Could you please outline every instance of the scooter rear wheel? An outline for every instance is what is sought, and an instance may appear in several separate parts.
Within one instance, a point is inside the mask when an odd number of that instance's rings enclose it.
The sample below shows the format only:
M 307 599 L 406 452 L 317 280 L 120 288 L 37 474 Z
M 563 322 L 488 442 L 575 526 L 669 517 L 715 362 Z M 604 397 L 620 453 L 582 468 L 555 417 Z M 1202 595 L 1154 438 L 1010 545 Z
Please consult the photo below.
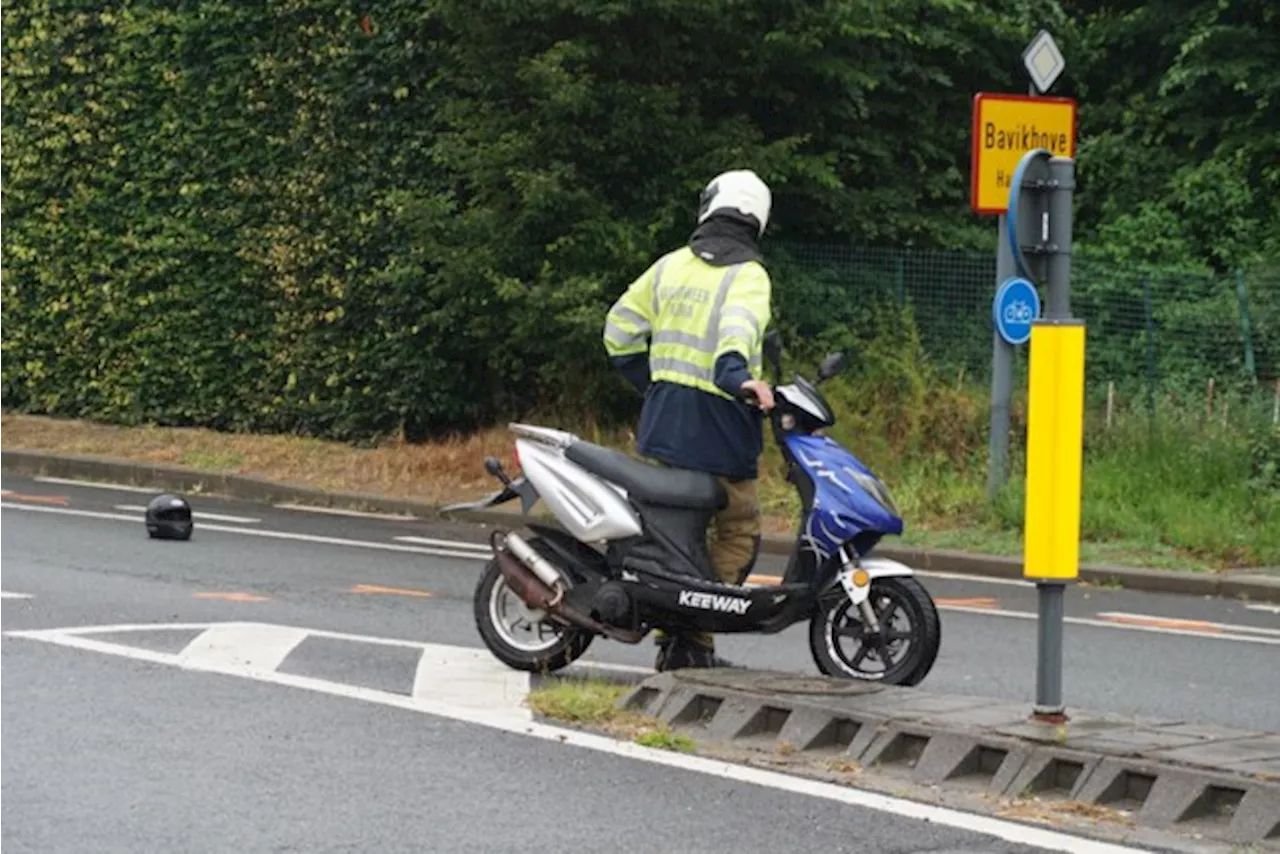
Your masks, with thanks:
M 495 558 L 488 563 L 477 584 L 473 598 L 474 619 L 482 641 L 496 658 L 513 669 L 541 673 L 553 672 L 564 668 L 582 655 L 593 640 L 592 633 L 548 619 L 544 613 L 526 605 L 506 583 Z M 549 560 L 554 560 L 553 554 L 538 538 L 530 538 L 529 545 Z M 567 585 L 574 581 L 561 569 Z
M 820 602 L 810 623 L 810 647 L 813 658 L 820 671 L 827 676 L 878 681 L 888 684 L 910 686 L 920 683 L 930 671 L 940 650 L 941 628 L 936 608 L 929 594 L 916 579 L 908 577 L 892 577 L 874 580 L 869 599 L 882 629 L 878 634 L 868 632 L 859 612 L 839 588 Z M 869 659 L 877 665 L 876 669 L 868 668 Z

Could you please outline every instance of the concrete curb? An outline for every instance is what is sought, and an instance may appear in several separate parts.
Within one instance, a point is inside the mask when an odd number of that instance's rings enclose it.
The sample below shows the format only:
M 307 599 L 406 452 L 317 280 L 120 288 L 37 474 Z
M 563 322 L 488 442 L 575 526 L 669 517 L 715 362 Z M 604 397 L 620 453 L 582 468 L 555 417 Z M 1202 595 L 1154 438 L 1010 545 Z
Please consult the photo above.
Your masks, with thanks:
M 987 812 L 1031 794 L 1047 802 L 1071 802 L 1122 811 L 1138 831 L 1217 840 L 1226 844 L 1258 843 L 1280 851 L 1280 734 L 1251 732 L 1168 720 L 1144 720 L 1069 710 L 1072 719 L 1062 727 L 1030 722 L 1031 705 L 973 696 L 929 694 L 915 689 L 773 672 L 717 669 L 661 673 L 644 680 L 620 699 L 618 707 L 654 717 L 693 737 L 700 746 L 740 752 L 747 761 L 784 757 L 788 770 L 800 772 L 856 762 L 859 787 L 890 791 L 925 800 L 942 800 Z
M 202 471 L 179 466 L 143 463 L 85 455 L 71 455 L 7 449 L 0 451 L 0 467 L 4 472 L 32 476 L 49 476 L 120 483 L 173 491 L 218 495 L 269 504 L 285 502 L 404 515 L 423 519 L 511 525 L 521 518 L 517 510 L 468 511 L 443 515 L 439 506 L 426 502 L 375 494 L 339 492 L 275 482 L 245 475 Z M 1177 571 L 1087 564 L 1081 566 L 1080 580 L 1096 584 L 1118 583 L 1126 589 L 1203 596 L 1219 596 L 1280 603 L 1280 577 L 1242 571 L 1229 573 Z M 919 569 L 984 577 L 1021 579 L 1023 563 L 1017 558 L 897 545 L 879 545 L 877 553 Z M 766 536 L 761 545 L 765 554 L 789 556 L 794 542 L 786 537 Z M 549 515 L 534 511 L 540 519 L 555 524 Z

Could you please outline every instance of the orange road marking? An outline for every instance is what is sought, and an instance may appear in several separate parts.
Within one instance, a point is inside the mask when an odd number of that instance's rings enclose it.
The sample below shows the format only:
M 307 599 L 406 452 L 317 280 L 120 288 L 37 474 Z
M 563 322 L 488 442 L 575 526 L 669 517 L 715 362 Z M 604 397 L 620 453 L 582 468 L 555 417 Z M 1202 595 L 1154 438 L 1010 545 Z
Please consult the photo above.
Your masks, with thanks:
M 266 601 L 267 597 L 259 596 L 244 592 L 210 592 L 206 593 L 197 593 L 193 594 L 194 598 L 211 599 L 217 599 L 235 602 L 249 602 Z
M 783 577 L 770 575 L 753 575 L 748 576 L 747 583 L 769 586 L 781 585 Z
M 1201 621 L 1172 618 L 1165 618 L 1119 615 L 1106 615 L 1101 618 L 1111 622 L 1159 628 L 1177 629 L 1215 634 L 1221 633 L 1221 628 L 1212 623 Z
M 23 502 L 51 504 L 62 506 L 66 506 L 70 503 L 68 497 L 62 496 L 50 496 L 30 495 L 15 493 L 8 490 L 0 491 L 0 497 L 7 498 Z
M 969 598 L 939 598 L 935 599 L 936 605 L 940 607 L 994 608 L 998 608 L 998 603 L 995 598 L 987 597 L 973 597 Z
M 428 598 L 434 595 L 431 592 L 423 590 L 396 588 L 387 587 L 375 585 L 359 584 L 352 587 L 350 592 L 354 593 L 369 594 L 384 594 L 401 595 Z

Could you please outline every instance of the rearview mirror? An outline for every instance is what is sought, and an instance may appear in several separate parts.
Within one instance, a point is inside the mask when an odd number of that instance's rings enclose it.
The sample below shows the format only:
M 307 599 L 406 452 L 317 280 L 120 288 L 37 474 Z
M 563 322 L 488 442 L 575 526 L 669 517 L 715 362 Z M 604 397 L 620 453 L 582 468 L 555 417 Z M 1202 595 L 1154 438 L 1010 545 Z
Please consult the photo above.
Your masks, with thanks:
M 823 381 L 831 378 L 842 372 L 848 363 L 844 352 L 829 354 L 819 366 L 818 373 L 819 380 Z

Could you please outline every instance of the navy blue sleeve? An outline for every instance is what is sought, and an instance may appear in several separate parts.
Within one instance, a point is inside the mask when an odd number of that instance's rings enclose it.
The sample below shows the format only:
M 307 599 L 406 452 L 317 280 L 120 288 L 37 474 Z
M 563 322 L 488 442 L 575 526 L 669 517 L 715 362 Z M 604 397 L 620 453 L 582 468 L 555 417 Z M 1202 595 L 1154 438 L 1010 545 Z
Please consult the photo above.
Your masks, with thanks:
M 641 395 L 645 394 L 650 383 L 649 361 L 647 353 L 639 353 L 617 357 L 611 359 L 611 363 L 637 390 Z
M 714 377 L 715 385 L 727 394 L 736 396 L 744 383 L 752 379 L 745 358 L 738 352 L 728 352 L 718 358 L 715 365 Z

